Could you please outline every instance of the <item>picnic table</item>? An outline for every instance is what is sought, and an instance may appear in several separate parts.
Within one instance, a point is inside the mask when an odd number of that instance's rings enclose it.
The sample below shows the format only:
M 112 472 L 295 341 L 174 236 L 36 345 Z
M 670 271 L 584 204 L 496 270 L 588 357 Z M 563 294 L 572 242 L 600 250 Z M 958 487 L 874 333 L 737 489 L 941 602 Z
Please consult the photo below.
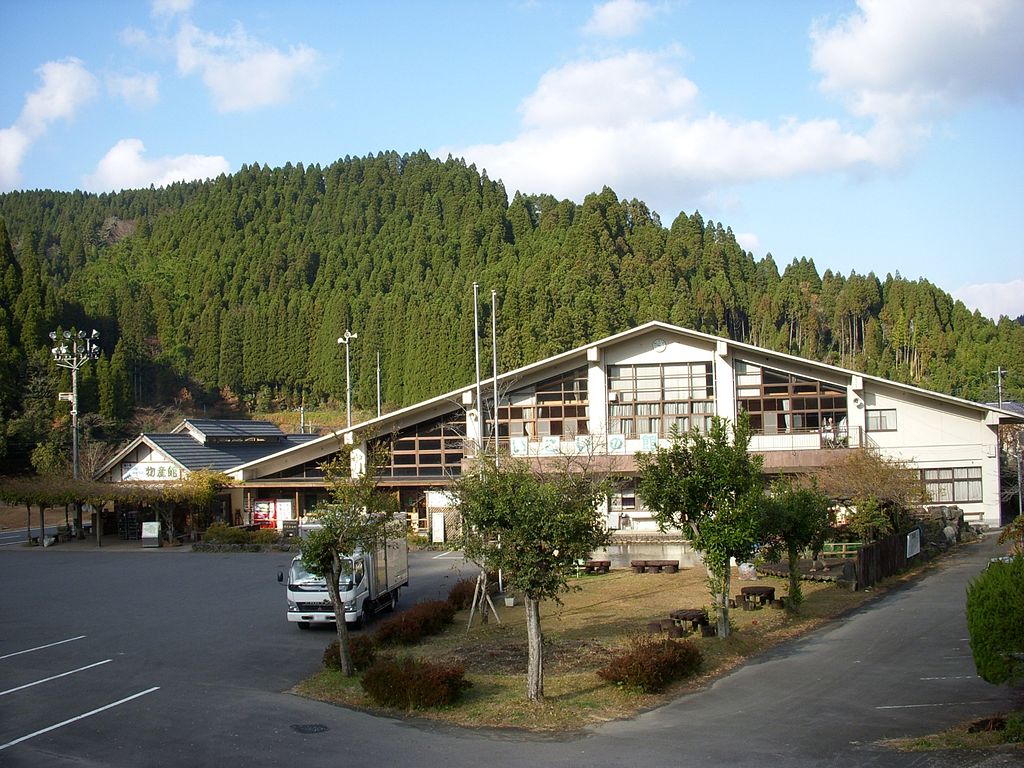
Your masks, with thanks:
M 692 630 L 696 631 L 698 627 L 709 623 L 705 609 L 680 609 L 673 611 L 669 614 L 671 619 L 681 624 L 689 622 Z
M 741 592 L 740 599 L 747 604 L 752 604 L 756 602 L 762 605 L 773 602 L 775 598 L 775 587 L 769 586 L 746 586 L 741 588 Z
M 679 560 L 631 560 L 630 563 L 631 568 L 634 573 L 660 573 L 663 571 L 666 573 L 676 573 L 679 569 Z
M 584 565 L 584 569 L 586 573 L 608 573 L 610 568 L 611 560 L 587 560 Z

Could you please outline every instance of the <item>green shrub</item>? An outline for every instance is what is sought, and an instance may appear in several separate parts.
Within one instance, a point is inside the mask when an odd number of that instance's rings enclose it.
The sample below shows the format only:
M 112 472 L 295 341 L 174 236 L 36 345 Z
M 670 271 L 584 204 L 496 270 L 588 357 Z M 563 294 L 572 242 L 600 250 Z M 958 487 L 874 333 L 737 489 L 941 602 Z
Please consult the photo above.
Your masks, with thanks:
M 1024 711 L 1016 711 L 1006 717 L 1003 737 L 1005 742 L 1010 743 L 1019 743 L 1024 742 Z
M 349 639 L 349 645 L 353 666 L 357 670 L 364 670 L 370 667 L 376 659 L 376 645 L 373 639 L 367 635 L 352 635 Z M 339 654 L 339 642 L 336 638 L 324 651 L 323 662 L 324 667 L 328 669 L 341 670 Z
M 455 702 L 463 690 L 471 685 L 464 678 L 463 666 L 426 662 L 407 657 L 398 659 L 382 658 L 365 671 L 361 680 L 362 689 L 378 704 L 399 709 L 417 709 L 446 706 Z
M 1009 562 L 993 562 L 968 585 L 966 611 L 970 642 L 978 674 L 989 683 L 1014 683 L 1024 680 L 1024 555 L 1018 555 Z
M 203 540 L 192 547 L 194 551 L 222 552 L 227 551 L 245 551 L 254 552 L 265 551 L 279 545 L 281 541 L 281 535 L 278 530 L 271 528 L 248 531 L 243 528 L 230 526 L 220 523 L 215 523 L 208 528 L 203 535 Z
M 463 610 L 471 605 L 476 588 L 476 579 L 462 579 L 455 583 L 449 592 L 448 601 L 453 607 L 457 611 Z
M 455 610 L 449 601 L 431 601 L 418 604 L 398 615 L 381 622 L 375 634 L 377 644 L 393 644 L 410 645 L 419 642 L 423 637 L 439 633 L 454 620 Z
M 608 665 L 597 672 L 600 677 L 611 682 L 646 693 L 658 692 L 674 681 L 691 675 L 698 671 L 702 662 L 702 654 L 695 644 L 687 640 L 679 641 L 648 635 L 635 635 L 626 649 L 612 657 Z

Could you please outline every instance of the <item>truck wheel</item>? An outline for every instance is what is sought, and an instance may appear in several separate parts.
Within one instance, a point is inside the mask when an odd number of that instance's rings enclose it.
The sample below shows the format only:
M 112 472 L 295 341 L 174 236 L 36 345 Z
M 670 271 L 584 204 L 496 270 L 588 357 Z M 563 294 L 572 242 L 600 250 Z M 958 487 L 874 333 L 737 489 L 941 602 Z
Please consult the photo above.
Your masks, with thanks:
M 310 624 L 307 622 L 296 622 L 297 625 L 300 630 L 305 630 L 309 629 Z
M 396 589 L 391 595 L 388 610 L 392 612 L 397 611 L 398 600 L 399 594 Z

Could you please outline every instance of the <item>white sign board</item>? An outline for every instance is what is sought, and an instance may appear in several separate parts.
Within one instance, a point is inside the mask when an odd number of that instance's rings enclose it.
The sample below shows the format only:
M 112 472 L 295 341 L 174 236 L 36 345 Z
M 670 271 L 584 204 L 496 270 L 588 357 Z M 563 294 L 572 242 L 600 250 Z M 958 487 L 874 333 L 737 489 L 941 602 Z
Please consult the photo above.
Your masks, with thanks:
M 921 549 L 920 528 L 916 528 L 907 535 L 906 556 L 909 558 L 920 554 Z
M 147 481 L 176 480 L 180 478 L 180 468 L 171 462 L 122 462 L 122 481 Z

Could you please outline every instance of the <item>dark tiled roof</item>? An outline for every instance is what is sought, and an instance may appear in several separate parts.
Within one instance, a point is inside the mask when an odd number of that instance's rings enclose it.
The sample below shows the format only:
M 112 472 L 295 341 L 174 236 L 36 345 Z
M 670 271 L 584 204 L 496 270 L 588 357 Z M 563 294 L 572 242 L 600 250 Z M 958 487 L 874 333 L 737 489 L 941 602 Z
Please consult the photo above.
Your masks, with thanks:
M 187 419 L 185 423 L 209 439 L 268 439 L 281 440 L 285 435 L 276 424 L 268 421 L 253 421 L 241 419 L 222 420 L 214 419 Z
M 167 455 L 190 471 L 205 469 L 216 471 L 223 471 L 239 465 L 260 459 L 315 439 L 317 435 L 281 435 L 281 441 L 251 442 L 229 442 L 206 445 L 198 442 L 187 433 L 167 434 L 145 434 L 146 438 L 156 445 Z
M 987 403 L 991 406 L 999 407 L 1003 410 L 1015 413 L 1024 416 L 1024 403 L 1021 403 L 1013 401 L 1004 401 L 1001 406 L 997 403 Z

